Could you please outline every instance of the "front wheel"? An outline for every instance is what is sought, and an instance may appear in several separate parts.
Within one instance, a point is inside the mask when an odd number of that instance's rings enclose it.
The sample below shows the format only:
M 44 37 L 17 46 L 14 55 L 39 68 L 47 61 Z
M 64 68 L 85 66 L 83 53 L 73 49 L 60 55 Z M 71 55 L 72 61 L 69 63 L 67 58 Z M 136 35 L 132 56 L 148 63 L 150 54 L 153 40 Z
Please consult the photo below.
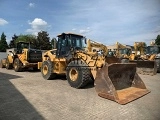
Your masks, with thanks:
M 77 88 L 81 88 L 85 86 L 91 81 L 92 81 L 91 73 L 89 68 L 88 65 L 80 60 L 76 61 L 72 61 L 68 64 L 66 74 L 67 80 L 71 87 Z
M 5 63 L 4 65 L 3 60 L 1 60 L 0 63 L 0 68 L 5 68 Z M 6 57 L 4 60 L 6 61 Z
M 18 59 L 20 58 L 16 58 L 14 61 L 14 68 L 15 72 L 21 72 L 22 70 L 22 62 Z
M 47 80 L 54 79 L 56 77 L 56 73 L 53 73 L 53 65 L 51 61 L 49 60 L 45 61 L 42 63 L 41 71 L 43 78 Z
M 8 57 L 6 60 L 6 64 L 5 65 L 6 69 L 12 69 L 13 67 L 11 63 L 9 63 Z

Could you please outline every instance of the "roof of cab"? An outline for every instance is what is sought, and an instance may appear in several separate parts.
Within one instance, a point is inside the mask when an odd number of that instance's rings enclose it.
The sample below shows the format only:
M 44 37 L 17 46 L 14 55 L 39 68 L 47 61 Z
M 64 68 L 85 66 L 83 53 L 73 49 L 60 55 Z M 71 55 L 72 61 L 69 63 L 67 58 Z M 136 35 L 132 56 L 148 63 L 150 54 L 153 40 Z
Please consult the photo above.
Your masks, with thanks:
M 73 33 L 67 32 L 63 34 L 72 35 L 82 36 L 83 38 L 83 35 Z M 58 33 L 57 37 L 61 36 L 63 33 L 59 34 Z

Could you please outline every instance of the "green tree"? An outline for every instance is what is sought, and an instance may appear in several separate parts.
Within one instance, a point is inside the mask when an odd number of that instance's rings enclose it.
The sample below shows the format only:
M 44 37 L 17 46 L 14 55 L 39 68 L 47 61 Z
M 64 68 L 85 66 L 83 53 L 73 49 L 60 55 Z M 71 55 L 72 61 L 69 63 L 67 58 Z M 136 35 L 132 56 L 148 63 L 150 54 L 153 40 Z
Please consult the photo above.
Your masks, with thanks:
M 6 50 L 7 48 L 8 50 L 8 45 L 6 39 L 6 34 L 5 36 L 4 31 L 1 35 L 0 44 L 0 52 L 5 52 Z
M 51 48 L 50 38 L 48 33 L 45 31 L 40 31 L 42 32 L 38 32 L 38 36 L 37 37 L 39 49 L 46 50 L 50 50 Z
M 34 48 L 38 48 L 36 36 L 34 35 L 29 34 L 25 35 L 21 35 L 23 34 L 19 35 L 17 39 L 16 38 L 16 43 L 19 42 L 28 42 L 32 44 L 32 48 L 34 45 Z
M 13 37 L 12 38 L 12 39 L 9 44 L 9 48 L 15 48 L 16 46 L 16 40 L 18 37 L 15 33 Z
M 155 40 L 155 44 L 157 45 L 160 45 L 160 36 L 159 34 Z

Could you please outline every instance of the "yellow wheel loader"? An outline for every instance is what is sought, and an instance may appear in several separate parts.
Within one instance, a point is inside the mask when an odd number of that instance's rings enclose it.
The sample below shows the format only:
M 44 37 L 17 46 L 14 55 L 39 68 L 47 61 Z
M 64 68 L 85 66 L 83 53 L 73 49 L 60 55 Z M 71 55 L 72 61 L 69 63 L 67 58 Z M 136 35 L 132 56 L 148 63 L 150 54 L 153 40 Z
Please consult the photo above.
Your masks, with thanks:
M 89 83 L 94 81 L 95 90 L 99 96 L 108 99 L 118 102 L 120 104 L 126 104 L 150 92 L 146 87 L 144 83 L 141 79 L 136 72 L 136 63 L 122 63 L 118 62 L 118 59 L 111 59 L 107 57 L 107 48 L 105 45 L 89 40 L 87 41 L 85 37 L 81 35 L 77 34 L 69 33 L 63 33 L 57 36 L 58 40 L 56 49 L 50 50 L 46 52 L 42 55 L 42 62 L 38 62 L 38 68 L 41 69 L 41 73 L 44 79 L 54 79 L 57 74 L 65 74 L 68 82 L 71 87 L 78 88 L 83 88 Z M 99 47 L 103 50 L 101 52 L 90 49 L 93 47 Z
M 37 64 L 42 61 L 42 52 L 41 50 L 31 49 L 30 47 L 30 43 L 24 42 L 18 42 L 16 48 L 8 49 L 7 50 L 7 58 L 1 60 L 0 67 L 3 68 L 10 69 L 15 68 L 13 69 L 17 72 L 19 72 L 23 71 L 24 68 L 28 68 L 32 67 L 35 70 L 39 69 L 38 68 Z

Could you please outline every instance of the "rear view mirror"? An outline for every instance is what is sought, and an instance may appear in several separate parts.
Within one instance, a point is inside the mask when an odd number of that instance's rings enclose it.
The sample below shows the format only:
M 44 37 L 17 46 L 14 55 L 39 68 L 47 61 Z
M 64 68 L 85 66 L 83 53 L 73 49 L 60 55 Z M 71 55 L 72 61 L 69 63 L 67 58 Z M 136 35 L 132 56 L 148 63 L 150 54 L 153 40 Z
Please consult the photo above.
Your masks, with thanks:
M 85 37 L 85 44 L 87 44 L 87 39 Z

